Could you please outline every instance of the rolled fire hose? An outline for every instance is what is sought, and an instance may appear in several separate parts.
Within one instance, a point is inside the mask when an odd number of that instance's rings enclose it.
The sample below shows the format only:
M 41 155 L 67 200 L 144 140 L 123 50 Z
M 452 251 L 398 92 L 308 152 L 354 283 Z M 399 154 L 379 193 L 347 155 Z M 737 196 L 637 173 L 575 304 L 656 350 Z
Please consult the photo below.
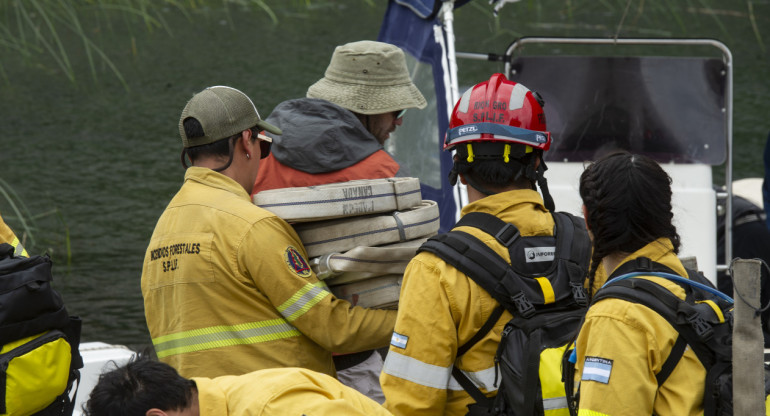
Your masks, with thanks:
M 275 214 L 288 222 L 304 222 L 396 211 L 402 211 L 422 203 L 419 179 L 403 177 L 352 181 L 314 186 L 276 189 L 259 192 L 252 197 L 255 204 Z
M 439 230 L 439 210 L 435 201 L 423 200 L 420 204 L 412 208 L 383 215 L 365 216 L 295 224 L 294 227 L 305 247 L 310 258 L 317 257 L 331 253 L 341 253 L 358 246 L 366 246 L 370 247 L 399 242 L 403 242 L 433 235 Z
M 397 309 L 403 275 L 385 275 L 383 276 L 375 277 L 357 282 L 343 285 L 330 287 L 331 292 L 338 298 L 346 300 L 354 306 L 360 306 L 368 308 L 387 309 Z
M 403 274 L 409 261 L 413 258 L 417 250 L 428 238 L 424 237 L 406 242 L 377 247 L 368 247 L 362 246 L 356 247 L 344 253 L 332 253 L 310 259 L 310 265 L 318 278 L 326 280 L 327 284 L 331 286 L 355 282 L 373 277 L 389 274 Z

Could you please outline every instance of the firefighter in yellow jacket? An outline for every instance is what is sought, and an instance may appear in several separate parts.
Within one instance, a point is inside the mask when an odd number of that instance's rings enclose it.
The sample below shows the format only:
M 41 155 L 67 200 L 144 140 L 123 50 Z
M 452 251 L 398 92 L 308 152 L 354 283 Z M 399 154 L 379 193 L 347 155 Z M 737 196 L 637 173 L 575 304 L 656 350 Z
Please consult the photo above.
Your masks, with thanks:
M 85 407 L 85 413 L 89 416 L 131 416 L 136 415 L 159 416 L 278 416 L 287 415 L 340 416 L 386 416 L 391 415 L 376 402 L 327 375 L 300 368 L 281 368 L 261 370 L 238 376 L 225 376 L 214 378 L 194 377 L 190 379 L 182 377 L 171 367 L 164 363 L 140 358 L 120 367 L 102 374 L 93 390 Z
M 178 126 L 184 147 L 181 161 L 186 166 L 186 155 L 194 165 L 186 170 L 184 183 L 159 219 L 145 255 L 141 283 L 147 323 L 155 350 L 161 360 L 172 365 L 185 377 L 211 377 L 241 374 L 260 369 L 276 367 L 303 367 L 331 375 L 335 372 L 330 352 L 354 352 L 386 346 L 395 322 L 395 311 L 364 309 L 335 298 L 309 268 L 305 250 L 291 226 L 273 214 L 254 205 L 249 195 L 259 167 L 259 160 L 269 154 L 271 139 L 259 133 L 262 129 L 280 135 L 279 129 L 261 120 L 254 105 L 246 95 L 233 88 L 218 86 L 208 88 L 195 95 L 183 110 Z
M 703 414 L 703 398 L 706 370 L 689 347 L 663 384 L 659 386 L 656 378 L 670 354 L 679 333 L 660 315 L 643 305 L 615 298 L 599 300 L 590 307 L 576 343 L 576 377 L 579 384 L 579 416 L 634 415 L 674 415 L 691 416 Z M 583 200 L 586 224 L 593 237 L 592 267 L 589 272 L 589 286 L 593 294 L 619 266 L 643 256 L 667 267 L 678 275 L 687 278 L 687 273 L 677 256 L 680 240 L 672 220 L 670 177 L 648 157 L 621 152 L 612 154 L 590 165 L 583 173 L 580 180 L 580 193 Z M 683 288 L 668 279 L 652 276 L 643 276 L 683 299 L 685 295 Z
M 473 400 L 450 374 L 456 365 L 487 396 L 495 396 L 497 383 L 494 358 L 505 323 L 511 319 L 511 314 L 505 311 L 488 334 L 458 358 L 457 349 L 470 340 L 488 319 L 499 304 L 486 291 L 467 276 L 431 253 L 421 252 L 408 265 L 402 284 L 397 321 L 380 381 L 386 398 L 384 406 L 395 415 L 465 415 Z M 516 226 L 523 236 L 553 236 L 554 221 L 549 211 L 553 209 L 553 203 L 543 180 L 542 152 L 550 146 L 550 136 L 546 130 L 541 98 L 522 85 L 509 81 L 501 74 L 495 74 L 490 79 L 469 89 L 457 103 L 452 114 L 444 148 L 456 150 L 454 165 L 450 178 L 453 184 L 458 179 L 467 186 L 469 204 L 462 209 L 462 215 L 474 212 L 488 213 Z M 492 236 L 474 227 L 457 227 L 481 240 L 510 263 L 509 251 Z M 535 190 L 535 181 L 540 185 L 543 197 Z

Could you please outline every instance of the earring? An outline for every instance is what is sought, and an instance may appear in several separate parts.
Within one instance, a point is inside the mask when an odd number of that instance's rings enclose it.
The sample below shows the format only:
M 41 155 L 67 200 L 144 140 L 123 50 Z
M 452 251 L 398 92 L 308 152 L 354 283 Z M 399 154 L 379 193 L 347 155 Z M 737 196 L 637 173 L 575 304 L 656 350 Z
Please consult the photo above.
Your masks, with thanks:
M 246 153 L 246 158 L 249 159 L 250 159 L 250 154 L 248 153 Z

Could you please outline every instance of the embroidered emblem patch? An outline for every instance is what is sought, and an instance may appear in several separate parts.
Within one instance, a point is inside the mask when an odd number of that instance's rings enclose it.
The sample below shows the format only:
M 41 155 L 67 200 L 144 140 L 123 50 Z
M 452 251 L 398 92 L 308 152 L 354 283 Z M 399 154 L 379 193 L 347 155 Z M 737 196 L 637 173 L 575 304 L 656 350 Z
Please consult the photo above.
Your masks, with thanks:
M 407 345 L 408 340 L 408 336 L 407 336 L 393 332 L 391 340 L 391 345 L 398 348 L 405 349 Z
M 311 275 L 311 269 L 308 264 L 298 250 L 292 246 L 288 246 L 284 254 L 284 260 L 291 270 L 301 277 L 306 278 Z
M 581 379 L 587 381 L 595 381 L 608 384 L 613 364 L 612 360 L 599 357 L 585 357 L 584 366 Z

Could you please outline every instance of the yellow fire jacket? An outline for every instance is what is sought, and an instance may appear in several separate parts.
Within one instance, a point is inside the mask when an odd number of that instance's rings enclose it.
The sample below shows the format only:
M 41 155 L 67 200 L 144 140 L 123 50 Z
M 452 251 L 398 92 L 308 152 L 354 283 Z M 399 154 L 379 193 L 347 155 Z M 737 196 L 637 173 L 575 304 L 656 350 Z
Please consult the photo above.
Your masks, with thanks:
M 576 384 L 580 383 L 579 416 L 664 415 L 699 415 L 703 413 L 703 401 L 705 369 L 691 349 L 687 349 L 680 361 L 664 384 L 659 389 L 655 376 L 660 371 L 676 340 L 678 333 L 664 318 L 645 306 L 619 299 L 604 299 L 591 306 L 577 340 Z M 680 275 L 686 277 L 686 271 L 673 251 L 673 246 L 668 238 L 660 238 L 622 260 L 619 265 L 639 257 L 647 257 L 670 268 Z M 663 278 L 651 276 L 645 278 L 659 284 L 681 298 L 685 297 L 684 290 L 675 283 Z
M 496 394 L 494 357 L 504 326 L 513 316 L 506 311 L 491 331 L 460 358 L 456 357 L 457 348 L 472 338 L 486 321 L 498 304 L 485 290 L 464 274 L 431 253 L 421 252 L 408 265 L 403 281 L 395 330 L 380 380 L 386 399 L 384 406 L 395 415 L 466 415 L 466 406 L 474 401 L 451 376 L 452 367 L 456 365 L 483 391 L 490 396 Z M 516 190 L 489 196 L 465 206 L 461 213 L 478 212 L 489 213 L 517 226 L 522 236 L 553 235 L 554 223 L 552 216 L 544 207 L 541 196 L 533 190 Z M 457 229 L 474 235 L 510 263 L 508 251 L 491 236 L 473 227 L 461 227 Z
M 14 233 L 10 228 L 4 221 L 0 215 L 0 243 L 7 243 L 12 245 L 15 249 L 14 255 L 19 256 L 28 257 L 28 254 L 19 240 Z
M 239 376 L 225 376 L 212 379 L 206 378 L 194 378 L 198 391 L 200 416 L 225 416 L 229 415 L 248 416 L 277 416 L 290 415 L 337 416 L 341 415 L 362 416 L 387 416 L 392 415 L 377 403 L 362 394 L 327 375 L 298 368 L 283 368 L 262 370 Z
M 275 215 L 254 205 L 245 190 L 231 178 L 208 169 L 193 166 L 187 170 L 184 183 L 159 219 L 145 256 L 141 284 L 148 327 L 158 358 L 176 368 L 184 377 L 236 375 L 271 367 L 303 367 L 331 375 L 335 374 L 330 351 L 344 353 L 373 349 L 387 345 L 395 320 L 395 311 L 365 309 L 335 298 L 317 278 L 308 266 L 306 252 L 293 228 Z

